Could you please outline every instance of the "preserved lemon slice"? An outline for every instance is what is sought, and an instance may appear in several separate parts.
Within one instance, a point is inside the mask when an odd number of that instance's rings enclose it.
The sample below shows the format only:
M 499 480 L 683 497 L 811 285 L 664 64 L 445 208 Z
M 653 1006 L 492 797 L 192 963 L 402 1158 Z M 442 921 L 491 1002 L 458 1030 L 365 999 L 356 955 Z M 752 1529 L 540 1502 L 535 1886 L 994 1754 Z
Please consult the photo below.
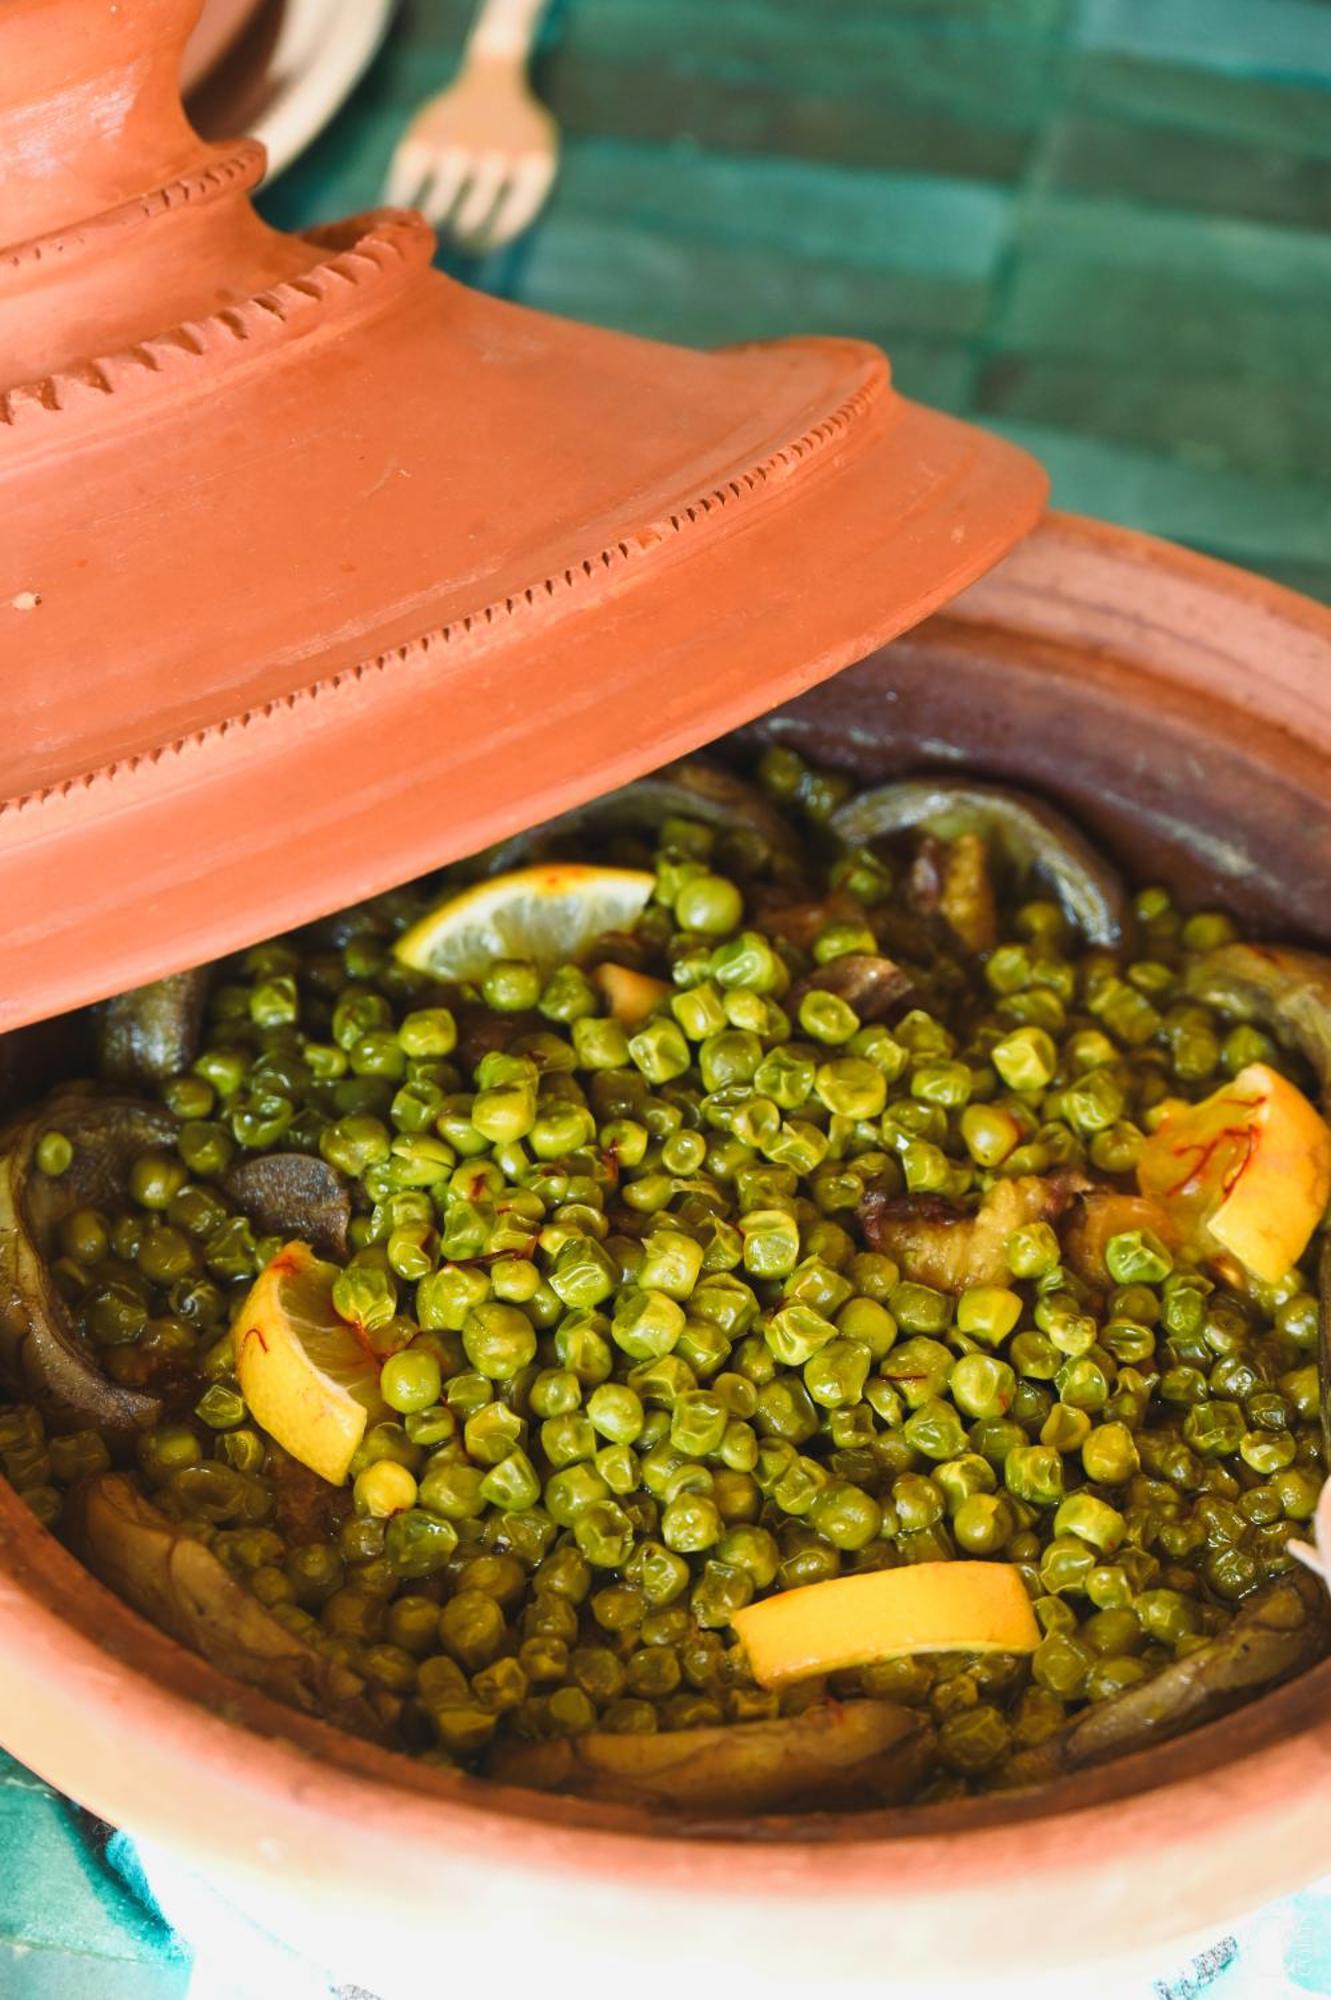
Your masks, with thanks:
M 379 1391 L 379 1362 L 332 1306 L 332 1288 L 339 1268 L 317 1258 L 307 1244 L 298 1241 L 287 1244 L 259 1275 L 232 1324 L 239 1386 L 255 1422 L 290 1454 L 332 1484 L 343 1484 L 370 1417 L 387 1413 Z
M 468 888 L 436 907 L 397 940 L 396 955 L 408 965 L 446 980 L 477 981 L 497 959 L 531 960 L 545 973 L 562 963 L 575 962 L 605 933 L 630 928 L 641 914 L 654 890 L 656 877 L 645 871 L 566 863 L 552 863 L 518 870 Z
M 1138 1154 L 1137 1173 L 1141 1192 L 1160 1202 L 1197 1238 L 1227 1251 L 1260 1280 L 1277 1284 L 1301 1257 L 1324 1214 L 1331 1191 L 1331 1130 L 1294 1084 L 1263 1063 L 1248 1064 L 1228 1084 L 1197 1104 L 1170 1104 L 1157 1129 Z
M 1015 1565 L 986 1561 L 951 1561 L 919 1564 L 821 1582 L 774 1595 L 737 1613 L 732 1621 L 759 1684 L 770 1689 L 811 1675 L 828 1673 L 890 1657 L 919 1652 L 1029 1653 L 1040 1643 L 1041 1635 L 1026 1588 Z

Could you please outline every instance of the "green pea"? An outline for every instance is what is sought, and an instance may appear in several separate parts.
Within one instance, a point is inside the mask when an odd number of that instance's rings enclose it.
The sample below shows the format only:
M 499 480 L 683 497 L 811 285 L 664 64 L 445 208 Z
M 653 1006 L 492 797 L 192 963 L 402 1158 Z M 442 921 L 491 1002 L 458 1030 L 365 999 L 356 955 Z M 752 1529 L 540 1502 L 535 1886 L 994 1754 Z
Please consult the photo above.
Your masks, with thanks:
M 581 970 L 575 966 L 567 965 L 555 969 L 543 989 L 538 1004 L 540 1012 L 549 1020 L 567 1023 L 599 1012 L 598 996 Z
M 803 1384 L 788 1377 L 779 1377 L 767 1383 L 760 1389 L 753 1422 L 761 1437 L 796 1446 L 814 1435 L 819 1427 L 815 1407 Z
M 1037 1280 L 1058 1266 L 1061 1253 L 1057 1235 L 1047 1223 L 1037 1222 L 1013 1231 L 1007 1242 L 1007 1262 L 1014 1276 L 1020 1279 Z
M 956 1308 L 956 1324 L 959 1331 L 992 1347 L 1000 1345 L 1015 1328 L 1021 1316 L 1022 1302 L 1020 1295 L 1006 1288 L 987 1285 L 968 1288 L 960 1294 Z
M 713 950 L 709 963 L 710 977 L 722 989 L 742 987 L 761 995 L 778 993 L 786 982 L 785 969 L 768 940 L 757 932 L 747 930 Z
M 764 1337 L 774 1358 L 784 1367 L 799 1367 L 835 1338 L 836 1330 L 832 1322 L 810 1307 L 796 1304 L 787 1306 L 772 1314 L 764 1329 Z
M 829 1487 L 817 1495 L 809 1512 L 809 1518 L 816 1531 L 836 1549 L 854 1551 L 864 1548 L 878 1535 L 882 1522 L 882 1506 L 868 1493 L 851 1483 L 839 1483 Z
M 169 1154 L 159 1152 L 142 1155 L 130 1168 L 129 1188 L 132 1199 L 141 1207 L 151 1210 L 165 1210 L 184 1185 L 187 1177 L 187 1169 L 181 1160 Z
M 1160 1239 L 1149 1230 L 1135 1230 L 1120 1233 L 1110 1238 L 1105 1248 L 1105 1264 L 1117 1284 L 1141 1283 L 1149 1285 L 1160 1284 L 1174 1268 L 1172 1256 Z
M 1019 1092 L 1044 1090 L 1052 1079 L 1058 1066 L 1058 1051 L 1053 1039 L 1043 1028 L 1028 1026 L 1017 1029 L 990 1050 L 990 1059 L 1003 1081 L 1009 1088 Z
M 965 1446 L 965 1431 L 960 1417 L 952 1405 L 940 1398 L 930 1398 L 914 1410 L 903 1426 L 904 1436 L 912 1448 L 933 1461 L 954 1458 Z
M 1024 1444 L 1009 1450 L 1004 1461 L 1004 1478 L 1008 1489 L 1016 1498 L 1037 1505 L 1054 1504 L 1063 1497 L 1063 1465 L 1059 1453 L 1050 1446 Z
M 534 1506 L 540 1496 L 540 1482 L 529 1458 L 521 1449 L 515 1449 L 486 1472 L 478 1490 L 482 1500 L 506 1512 L 517 1513 Z
M 622 1384 L 606 1382 L 594 1388 L 587 1400 L 587 1414 L 596 1432 L 614 1444 L 632 1445 L 641 1436 L 645 1422 L 645 1413 L 641 1400 L 633 1390 Z
M 946 1500 L 943 1488 L 932 1478 L 911 1471 L 899 1476 L 891 1486 L 891 1498 L 902 1532 L 919 1533 L 934 1527 L 944 1520 L 946 1509 Z
M 1005 1546 L 1016 1528 L 1010 1504 L 1005 1496 L 984 1492 L 974 1492 L 961 1501 L 952 1518 L 952 1531 L 959 1548 L 969 1555 L 982 1556 L 998 1554 Z
M 860 1021 L 853 1008 L 841 996 L 813 987 L 802 996 L 797 1010 L 799 1024 L 803 1032 L 817 1042 L 834 1046 L 847 1044 L 860 1028 Z
M 1247 1429 L 1242 1409 L 1237 1403 L 1221 1400 L 1197 1403 L 1188 1410 L 1183 1423 L 1183 1437 L 1187 1444 L 1203 1457 L 1216 1458 L 1226 1457 L 1238 1451 Z
M 856 1404 L 861 1396 L 874 1356 L 868 1347 L 854 1340 L 838 1337 L 826 1341 L 806 1361 L 803 1368 L 804 1383 L 813 1401 L 825 1408 L 836 1409 Z
M 212 1429 L 220 1431 L 229 1430 L 244 1422 L 247 1413 L 245 1402 L 238 1392 L 219 1382 L 211 1385 L 194 1405 L 194 1414 Z
M 496 1300 L 473 1306 L 465 1318 L 462 1330 L 463 1348 L 473 1368 L 492 1380 L 506 1381 L 530 1364 L 536 1354 L 537 1336 L 529 1318 L 517 1307 Z
M 685 1326 L 685 1314 L 679 1303 L 662 1291 L 631 1288 L 621 1293 L 616 1301 L 612 1332 L 614 1343 L 635 1361 L 646 1361 L 658 1359 L 670 1353 L 678 1342 Z
M 1286 1518 L 1296 1521 L 1306 1521 L 1313 1516 L 1321 1488 L 1319 1480 L 1311 1471 L 1297 1465 L 1278 1472 L 1272 1481 Z
M 1081 1492 L 1069 1495 L 1061 1503 L 1055 1516 L 1054 1527 L 1056 1535 L 1074 1535 L 1103 1554 L 1113 1554 L 1123 1541 L 1127 1528 L 1124 1516 L 1114 1507 L 1090 1494 Z
M 745 1269 L 759 1278 L 784 1278 L 793 1271 L 798 1260 L 800 1246 L 798 1226 L 793 1217 L 781 1210 L 769 1208 L 755 1208 L 741 1218 L 740 1226 L 743 1237 L 743 1260 Z
M 388 1160 L 391 1150 L 391 1135 L 381 1120 L 371 1116 L 350 1116 L 337 1120 L 325 1127 L 320 1136 L 320 1151 L 327 1162 L 353 1178 L 359 1178 L 368 1167 Z
M 648 1022 L 629 1039 L 628 1048 L 631 1060 L 649 1081 L 658 1085 L 684 1075 L 690 1067 L 691 1055 L 684 1034 L 676 1022 L 663 1018 L 656 1018 Z
M 671 1413 L 670 1437 L 672 1442 L 680 1451 L 695 1457 L 703 1457 L 719 1449 L 729 1423 L 729 1414 L 723 1401 L 710 1390 L 689 1390 L 675 1400 Z
M 1016 1373 L 1007 1363 L 985 1354 L 976 1353 L 961 1357 L 954 1366 L 949 1383 L 949 1393 L 959 1409 L 972 1418 L 993 1418 L 1005 1416 L 1011 1406 L 1016 1387 Z
M 737 929 L 743 918 L 743 896 L 734 883 L 722 877 L 705 872 L 683 882 L 675 899 L 675 917 L 681 928 L 714 936 L 725 936 Z
M 946 1331 L 951 1321 L 953 1310 L 952 1302 L 946 1294 L 928 1286 L 911 1281 L 898 1284 L 891 1292 L 889 1302 L 892 1313 L 901 1328 L 912 1335 L 934 1335 Z
M 915 1410 L 943 1393 L 952 1371 L 955 1356 L 940 1342 L 923 1336 L 917 1336 L 895 1345 L 880 1365 L 880 1374 L 898 1391 L 908 1408 Z

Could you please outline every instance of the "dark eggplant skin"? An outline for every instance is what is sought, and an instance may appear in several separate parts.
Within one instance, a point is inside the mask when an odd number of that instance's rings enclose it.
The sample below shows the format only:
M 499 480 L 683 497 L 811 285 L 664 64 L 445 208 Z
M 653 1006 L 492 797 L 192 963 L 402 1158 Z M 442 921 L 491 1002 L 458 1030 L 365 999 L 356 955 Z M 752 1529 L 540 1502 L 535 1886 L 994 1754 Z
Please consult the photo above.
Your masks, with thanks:
M 1010 1776 L 1015 1783 L 1034 1783 L 1100 1764 L 1149 1747 L 1212 1720 L 1308 1666 L 1325 1651 L 1331 1631 L 1331 1606 L 1321 1582 L 1303 1571 L 1291 1571 L 1249 1599 L 1226 1629 L 1142 1682 L 1101 1703 L 1085 1708 L 1043 1743 L 1014 1757 Z
M 99 1072 L 108 1081 L 145 1086 L 187 1069 L 197 1055 L 209 974 L 207 968 L 173 974 L 106 1001 L 95 1012 Z
M 851 847 L 920 830 L 948 839 L 965 833 L 983 835 L 1018 874 L 1041 877 L 1055 894 L 1065 914 L 1093 946 L 1117 949 L 1131 931 L 1131 905 L 1126 887 L 1116 871 L 1058 811 L 1036 797 L 1006 788 L 939 777 L 896 781 L 856 795 L 831 816 L 830 829 Z
M 111 1439 L 125 1439 L 159 1421 L 162 1405 L 156 1397 L 118 1386 L 103 1376 L 48 1271 L 60 1225 L 76 1208 L 100 1206 L 124 1196 L 132 1163 L 144 1152 L 173 1144 L 178 1122 L 164 1108 L 137 1100 L 70 1088 L 25 1113 L 0 1133 L 0 1379 L 15 1395 L 34 1401 L 53 1430 L 94 1427 Z M 36 1167 L 36 1150 L 44 1134 L 62 1132 L 73 1145 L 73 1160 L 63 1175 L 49 1176 Z
M 800 849 L 790 826 L 757 788 L 727 768 L 702 759 L 688 757 L 500 843 L 486 855 L 486 873 L 499 873 L 531 863 L 557 842 L 594 831 L 654 829 L 673 816 L 697 820 L 724 834 L 743 835 L 753 843 L 755 860 L 766 860 L 778 873 L 799 874 L 802 868 Z
M 345 1259 L 348 1253 L 347 1232 L 352 1213 L 350 1193 L 346 1179 L 320 1156 L 291 1152 L 260 1155 L 237 1162 L 228 1172 L 223 1183 L 227 1195 L 250 1220 L 258 1234 L 305 1240 L 325 1259 Z

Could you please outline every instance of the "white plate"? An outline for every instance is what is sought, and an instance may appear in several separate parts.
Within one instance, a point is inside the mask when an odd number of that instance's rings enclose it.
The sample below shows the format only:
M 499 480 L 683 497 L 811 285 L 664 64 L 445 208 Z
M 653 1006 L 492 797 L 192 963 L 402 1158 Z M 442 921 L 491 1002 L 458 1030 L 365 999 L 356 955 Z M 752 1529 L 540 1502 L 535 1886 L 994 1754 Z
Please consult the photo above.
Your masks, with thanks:
M 208 75 L 189 107 L 205 137 L 222 138 L 247 133 L 263 141 L 268 153 L 267 179 L 281 172 L 331 121 L 368 67 L 383 40 L 396 0 L 271 0 L 257 20 L 217 68 Z

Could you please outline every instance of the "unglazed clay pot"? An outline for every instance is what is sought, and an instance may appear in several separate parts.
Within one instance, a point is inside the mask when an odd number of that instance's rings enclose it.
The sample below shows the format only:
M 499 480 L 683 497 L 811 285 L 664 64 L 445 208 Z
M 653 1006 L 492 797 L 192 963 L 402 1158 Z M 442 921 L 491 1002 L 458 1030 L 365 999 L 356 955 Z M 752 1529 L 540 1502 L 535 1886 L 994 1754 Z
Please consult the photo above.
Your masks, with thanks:
M 56 1010 L 247 942 L 457 855 L 737 727 L 796 742 L 862 776 L 956 764 L 1059 797 L 1138 875 L 1226 901 L 1264 930 L 1330 941 L 1331 616 L 1290 593 L 1138 536 L 1040 512 L 1043 478 L 1023 456 L 896 397 L 881 358 L 852 343 L 793 343 L 702 358 L 585 331 L 477 299 L 428 272 L 429 232 L 392 214 L 296 240 L 263 229 L 243 198 L 261 163 L 244 145 L 203 156 L 173 101 L 187 0 L 9 0 L 0 23 L 0 137 L 29 134 L 0 199 L 0 432 L 0 623 L 10 716 L 0 814 L 0 1008 L 23 1037 L 0 1051 L 0 1083 L 35 1091 L 62 1058 Z M 546 1993 L 631 1978 L 635 1996 L 720 1986 L 791 1996 L 997 1980 L 1190 1935 L 1331 1869 L 1331 1661 L 1208 1729 L 1075 1780 L 951 1806 L 695 1826 L 501 1788 L 374 1750 L 221 1677 L 95 1583 L 0 1483 L 0 1742 L 67 1793 L 214 1878 L 274 1929 L 303 1938 L 377 1994 L 531 1975 Z
M 194 1863 L 272 1926 L 327 1946 L 341 1969 L 386 1994 L 409 1991 L 433 1953 L 466 1977 L 486 1972 L 520 1914 L 523 1960 L 549 1991 L 610 1972 L 652 1993 L 678 1992 L 680 1978 L 762 1980 L 764 1992 L 848 1993 L 872 1979 L 985 1982 L 1191 1936 L 1331 1869 L 1331 1661 L 1199 1732 L 1075 1779 L 963 1804 L 684 1828 L 628 1811 L 512 1791 L 376 1751 L 228 1681 L 149 1627 L 99 1585 L 0 1487 L 0 1736 L 11 1750 L 95 1810 Z M 1067 516 L 1050 516 L 991 576 L 941 615 L 765 719 L 759 727 L 872 777 L 891 770 L 955 764 L 1036 785 L 1062 799 L 1139 873 L 1219 896 L 1268 929 L 1331 939 L 1325 896 L 1331 840 L 1323 799 L 1331 776 L 1331 615 L 1288 592 L 1157 542 Z

